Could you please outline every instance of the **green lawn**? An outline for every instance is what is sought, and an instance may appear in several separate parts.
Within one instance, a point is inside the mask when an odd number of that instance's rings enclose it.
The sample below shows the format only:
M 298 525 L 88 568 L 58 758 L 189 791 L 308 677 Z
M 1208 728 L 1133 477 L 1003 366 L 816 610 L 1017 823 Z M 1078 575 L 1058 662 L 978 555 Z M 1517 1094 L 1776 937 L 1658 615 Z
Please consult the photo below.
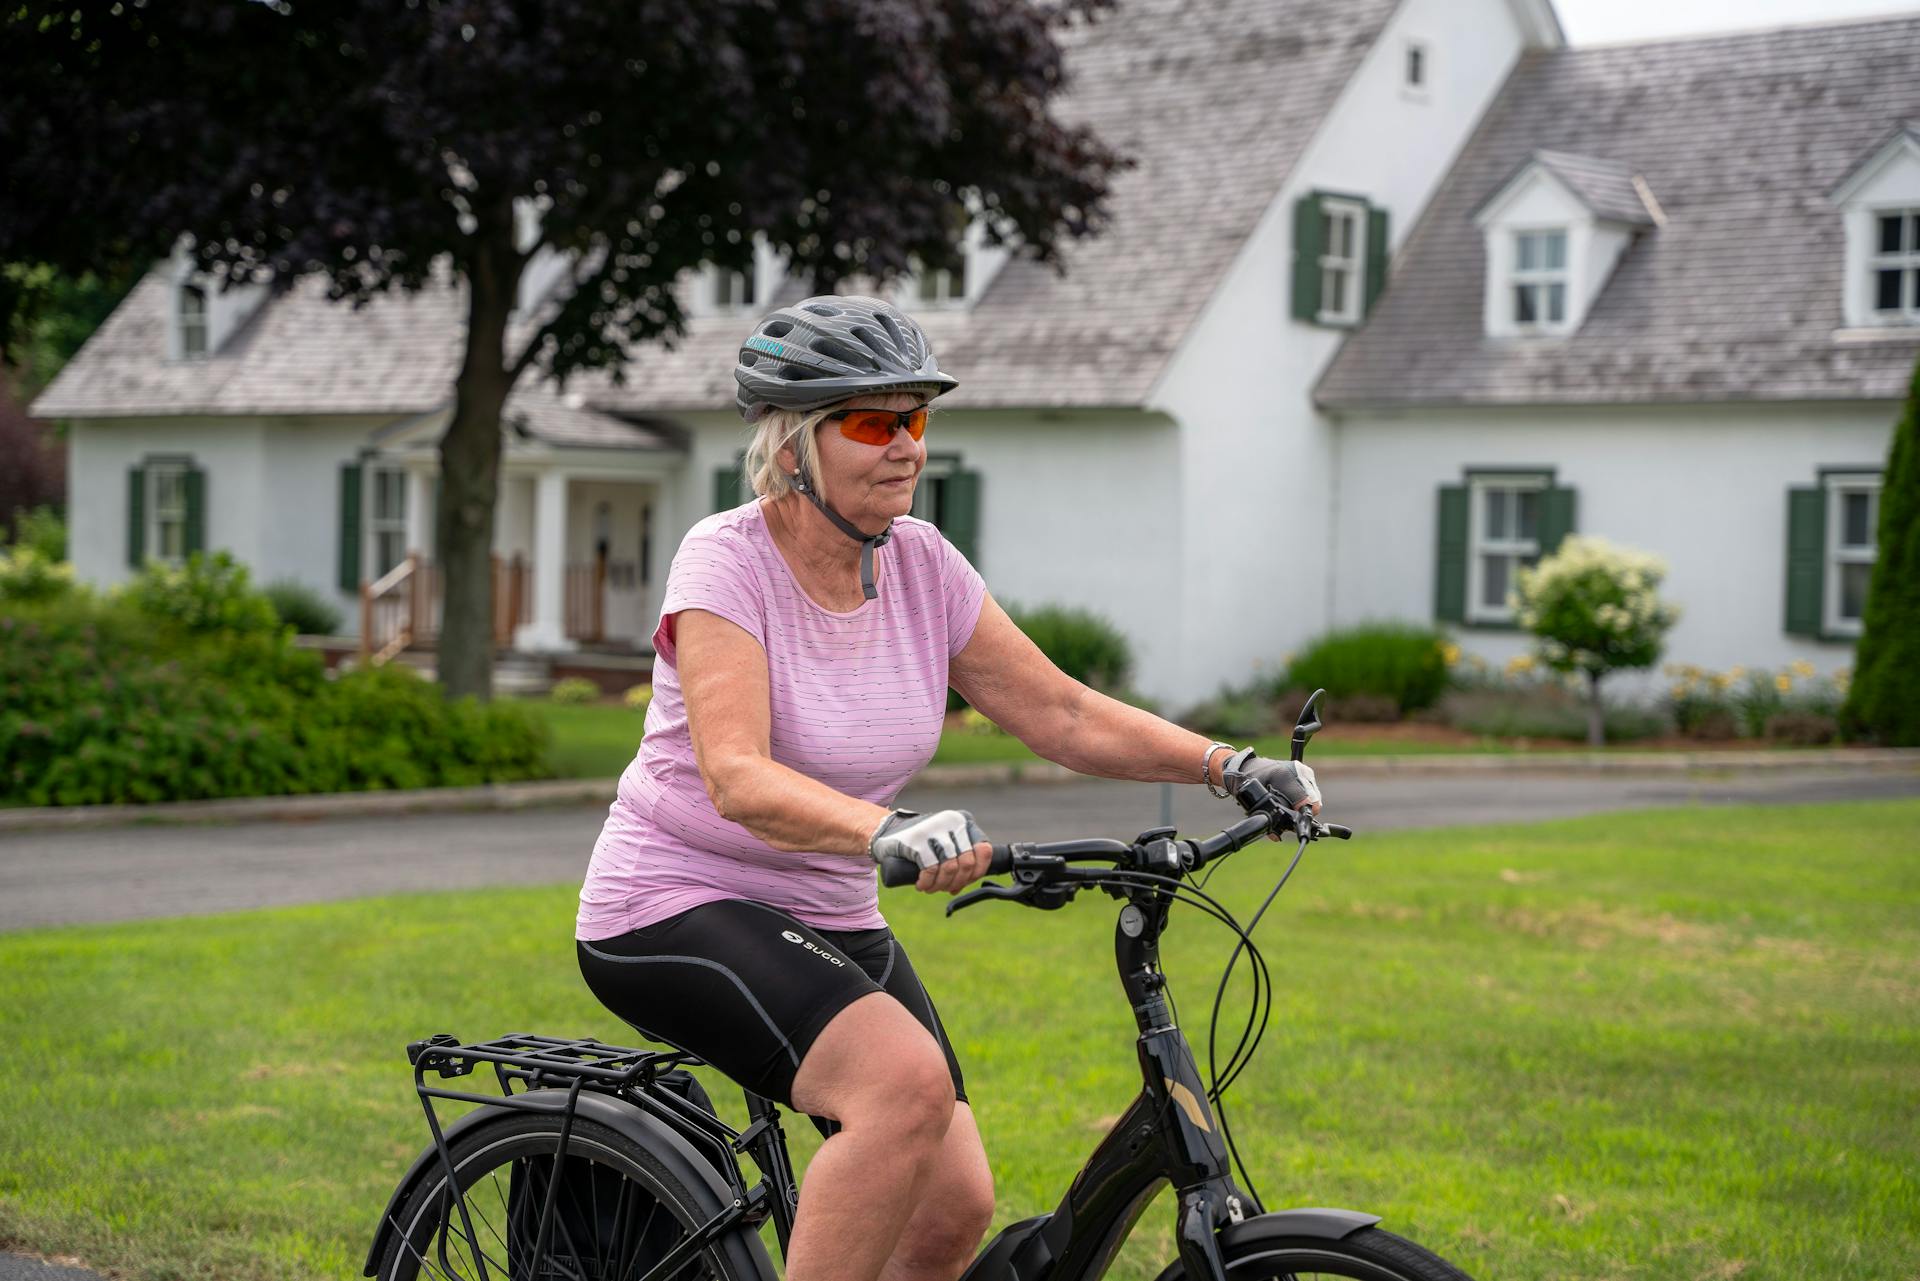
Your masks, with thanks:
M 1487 1279 L 1914 1278 L 1920 1251 L 1920 802 L 1658 812 L 1470 832 L 1396 833 L 1314 848 L 1260 930 L 1280 991 L 1275 1032 L 1230 1099 L 1237 1133 L 1269 1203 L 1362 1207 Z M 440 1029 L 473 1039 L 517 1029 L 626 1037 L 579 983 L 569 942 L 574 886 L 430 895 L 117 926 L 46 929 L 0 936 L 0 1039 L 9 1071 L 0 1103 L 0 1241 L 109 1266 L 134 1279 L 352 1276 L 390 1185 L 426 1138 L 401 1046 Z M 1131 1024 L 1107 960 L 1114 908 L 1099 896 L 1054 914 L 990 905 L 945 921 L 934 899 L 894 891 L 884 901 L 955 1035 L 997 1174 L 1002 1223 L 1052 1205 L 1099 1131 L 1137 1086 Z M 1201 1039 L 1223 932 L 1192 914 L 1177 918 L 1165 955 L 1189 1033 Z M 1281 865 L 1281 846 L 1258 846 L 1225 865 L 1210 887 L 1241 910 L 1255 904 Z M 1114 1275 L 1143 1279 L 1170 1254 L 1164 1203 L 1151 1211 Z M 802 1157 L 814 1146 L 805 1124 L 789 1131 Z
M 557 776 L 565 778 L 613 777 L 621 773 L 637 751 L 643 718 L 640 714 L 618 705 L 565 705 L 531 700 L 526 704 L 546 717 L 555 737 L 552 759 Z M 1310 760 L 1328 756 L 1476 752 L 1514 752 L 1515 747 L 1485 739 L 1469 747 L 1446 744 L 1389 741 L 1367 737 L 1362 730 L 1347 738 L 1336 726 L 1315 737 L 1310 752 Z M 934 758 L 934 764 L 963 764 L 1035 761 L 1035 755 L 1010 735 L 945 734 Z M 1252 745 L 1265 754 L 1285 757 L 1289 750 L 1289 737 L 1282 735 L 1255 739 Z M 1564 750 L 1585 750 L 1569 743 Z

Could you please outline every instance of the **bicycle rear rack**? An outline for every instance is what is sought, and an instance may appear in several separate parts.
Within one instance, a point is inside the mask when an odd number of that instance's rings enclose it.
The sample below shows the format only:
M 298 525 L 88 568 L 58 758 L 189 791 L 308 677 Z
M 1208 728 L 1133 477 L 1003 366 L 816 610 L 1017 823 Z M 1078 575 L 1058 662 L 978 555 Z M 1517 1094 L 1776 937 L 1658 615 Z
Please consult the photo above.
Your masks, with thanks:
M 569 1039 L 517 1032 L 486 1042 L 464 1044 L 451 1034 L 441 1033 L 406 1046 L 417 1089 L 451 1197 L 458 1203 L 461 1224 L 483 1281 L 489 1281 L 482 1251 L 458 1182 L 451 1151 L 433 1104 L 436 1099 L 561 1115 L 560 1135 L 535 1237 L 535 1263 L 546 1256 L 568 1146 L 582 1089 L 613 1095 L 666 1123 L 700 1150 L 735 1191 L 732 1205 L 680 1243 L 661 1263 L 677 1268 L 712 1238 L 743 1220 L 756 1225 L 767 1217 L 766 1188 L 747 1189 L 733 1158 L 743 1136 L 672 1088 L 654 1088 L 666 1073 L 705 1062 L 686 1052 L 646 1050 L 609 1045 L 591 1038 Z M 472 1075 L 483 1063 L 492 1067 L 501 1092 L 496 1095 L 450 1089 L 427 1082 L 429 1071 L 444 1080 Z M 455 1275 L 447 1256 L 444 1224 L 438 1246 L 444 1277 Z M 565 1098 L 536 1097 L 534 1091 L 565 1090 Z

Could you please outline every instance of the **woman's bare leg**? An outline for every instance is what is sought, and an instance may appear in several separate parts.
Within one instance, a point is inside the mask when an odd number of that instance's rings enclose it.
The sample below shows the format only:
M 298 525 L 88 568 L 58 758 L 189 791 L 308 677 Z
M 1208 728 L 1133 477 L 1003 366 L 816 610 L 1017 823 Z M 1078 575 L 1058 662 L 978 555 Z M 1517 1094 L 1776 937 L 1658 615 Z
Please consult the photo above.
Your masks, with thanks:
M 794 1229 L 786 1254 L 786 1281 L 876 1281 L 899 1241 L 945 1141 L 955 1109 L 952 1081 L 941 1049 L 924 1027 L 893 996 L 872 992 L 843 1009 L 812 1044 L 797 1073 L 792 1091 L 795 1108 L 836 1120 L 844 1128 L 824 1142 L 809 1165 L 802 1182 Z
M 881 1273 L 882 1281 L 954 1281 L 973 1259 L 992 1220 L 994 1209 L 993 1178 L 973 1115 L 967 1103 L 956 1103 L 943 1146 L 922 1185 L 921 1195 L 894 1250 Z

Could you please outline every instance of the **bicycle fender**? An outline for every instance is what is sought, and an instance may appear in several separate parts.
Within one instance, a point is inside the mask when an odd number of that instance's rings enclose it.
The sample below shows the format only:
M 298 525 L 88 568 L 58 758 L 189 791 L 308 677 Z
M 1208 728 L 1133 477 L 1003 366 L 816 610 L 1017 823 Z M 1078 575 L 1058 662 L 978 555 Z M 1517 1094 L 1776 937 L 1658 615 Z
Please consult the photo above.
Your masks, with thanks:
M 703 1209 L 708 1216 L 717 1215 L 734 1201 L 734 1193 L 720 1173 L 678 1133 L 630 1104 L 611 1096 L 582 1090 L 577 1097 L 576 1116 L 593 1120 L 652 1150 L 666 1168 L 691 1194 L 705 1202 Z M 414 1190 L 441 1163 L 438 1148 L 430 1144 L 415 1160 L 387 1203 L 363 1268 L 364 1276 L 374 1277 L 401 1209 Z M 774 1281 L 775 1273 L 759 1236 L 749 1229 L 730 1232 L 721 1243 L 739 1275 Z M 449 1146 L 469 1132 L 502 1121 L 513 1114 L 502 1107 L 482 1107 L 459 1118 L 443 1131 Z M 567 1090 L 531 1090 L 515 1097 L 530 1098 L 550 1097 L 556 1104 L 564 1103 Z
M 1257 1250 L 1261 1242 L 1292 1238 L 1338 1240 L 1381 1221 L 1380 1216 L 1336 1208 L 1295 1208 L 1261 1215 L 1223 1228 L 1217 1237 L 1223 1257 L 1234 1262 L 1238 1251 Z M 1162 1271 L 1156 1281 L 1169 1281 L 1183 1274 L 1183 1265 L 1177 1260 Z

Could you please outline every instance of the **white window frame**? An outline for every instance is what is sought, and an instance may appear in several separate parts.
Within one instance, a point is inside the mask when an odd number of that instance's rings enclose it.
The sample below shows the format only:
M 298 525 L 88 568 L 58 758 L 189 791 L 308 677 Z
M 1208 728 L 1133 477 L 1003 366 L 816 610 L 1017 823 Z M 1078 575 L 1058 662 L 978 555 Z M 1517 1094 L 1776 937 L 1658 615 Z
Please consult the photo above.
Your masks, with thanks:
M 1319 258 L 1321 307 L 1316 318 L 1320 324 L 1357 325 L 1362 317 L 1366 287 L 1366 241 L 1368 226 L 1368 206 L 1362 201 L 1323 195 L 1320 205 L 1323 220 L 1321 253 Z M 1348 227 L 1347 254 L 1335 253 L 1334 228 L 1343 224 Z M 1327 305 L 1335 293 L 1334 282 L 1345 279 L 1341 307 Z
M 1884 477 L 1876 472 L 1853 473 L 1830 473 L 1823 477 L 1827 517 L 1823 551 L 1824 567 L 1823 631 L 1828 635 L 1854 637 L 1862 634 L 1862 619 L 1841 616 L 1843 566 L 1863 564 L 1871 566 L 1877 558 L 1877 542 L 1871 541 L 1865 546 L 1843 544 L 1846 495 L 1865 493 L 1869 496 L 1869 540 L 1876 540 L 1878 509 Z
M 376 581 L 404 560 L 408 552 L 407 510 L 409 498 L 409 475 L 404 467 L 385 464 L 369 464 L 363 470 L 363 510 L 365 514 L 365 581 Z M 398 499 L 398 510 L 383 515 L 380 506 L 382 478 L 390 479 Z M 388 564 L 380 553 L 382 537 L 391 537 L 398 549 L 398 555 Z
M 189 281 L 179 284 L 176 303 L 180 355 L 182 359 L 198 359 L 207 356 L 211 349 L 210 299 L 207 290 L 199 284 Z M 197 308 L 190 307 L 190 303 L 197 304 Z
M 1535 536 L 1529 539 L 1518 536 L 1518 502 L 1509 498 L 1511 525 L 1508 534 L 1496 540 L 1486 533 L 1487 495 L 1497 491 L 1516 495 L 1522 491 L 1543 495 L 1551 486 L 1551 477 L 1544 473 L 1478 474 L 1469 478 L 1469 512 L 1466 619 L 1469 624 L 1513 624 L 1517 613 L 1504 602 L 1497 606 L 1483 603 L 1485 581 L 1483 557 L 1500 554 L 1509 558 L 1508 581 L 1509 593 L 1515 588 L 1518 569 L 1530 558 L 1537 562 L 1541 553 L 1538 532 L 1544 498 L 1536 498 Z
M 189 460 L 177 458 L 147 460 L 144 465 L 146 489 L 145 542 L 147 558 L 173 565 L 183 564 L 186 558 L 187 506 L 186 478 L 193 466 Z M 161 501 L 163 480 L 173 479 L 177 503 L 164 505 Z M 177 550 L 168 553 L 166 536 L 169 528 L 177 532 Z
M 752 268 L 742 271 L 724 268 L 711 263 L 703 274 L 703 311 L 715 315 L 733 315 L 752 310 L 757 302 L 756 270 Z M 736 297 L 732 286 L 738 284 L 744 286 L 744 296 Z
M 1866 298 L 1869 314 L 1880 323 L 1920 323 L 1920 204 L 1872 208 L 1869 212 Z M 1890 269 L 1900 271 L 1900 305 L 1892 309 L 1880 309 L 1877 304 L 1879 272 Z M 1880 222 L 1888 216 L 1899 217 L 1902 240 L 1901 247 L 1891 253 L 1880 250 Z
M 1564 225 L 1510 228 L 1511 259 L 1505 298 L 1514 331 L 1521 334 L 1557 334 L 1566 330 L 1572 305 L 1571 269 L 1571 229 Z M 1542 265 L 1530 268 L 1521 267 L 1523 243 L 1532 238 L 1540 238 Z M 1521 319 L 1518 295 L 1522 289 L 1537 290 L 1536 319 L 1530 321 Z M 1557 267 L 1545 266 L 1545 247 L 1556 234 L 1561 240 L 1561 264 Z M 1553 285 L 1560 285 L 1561 310 L 1558 319 L 1545 315 Z

